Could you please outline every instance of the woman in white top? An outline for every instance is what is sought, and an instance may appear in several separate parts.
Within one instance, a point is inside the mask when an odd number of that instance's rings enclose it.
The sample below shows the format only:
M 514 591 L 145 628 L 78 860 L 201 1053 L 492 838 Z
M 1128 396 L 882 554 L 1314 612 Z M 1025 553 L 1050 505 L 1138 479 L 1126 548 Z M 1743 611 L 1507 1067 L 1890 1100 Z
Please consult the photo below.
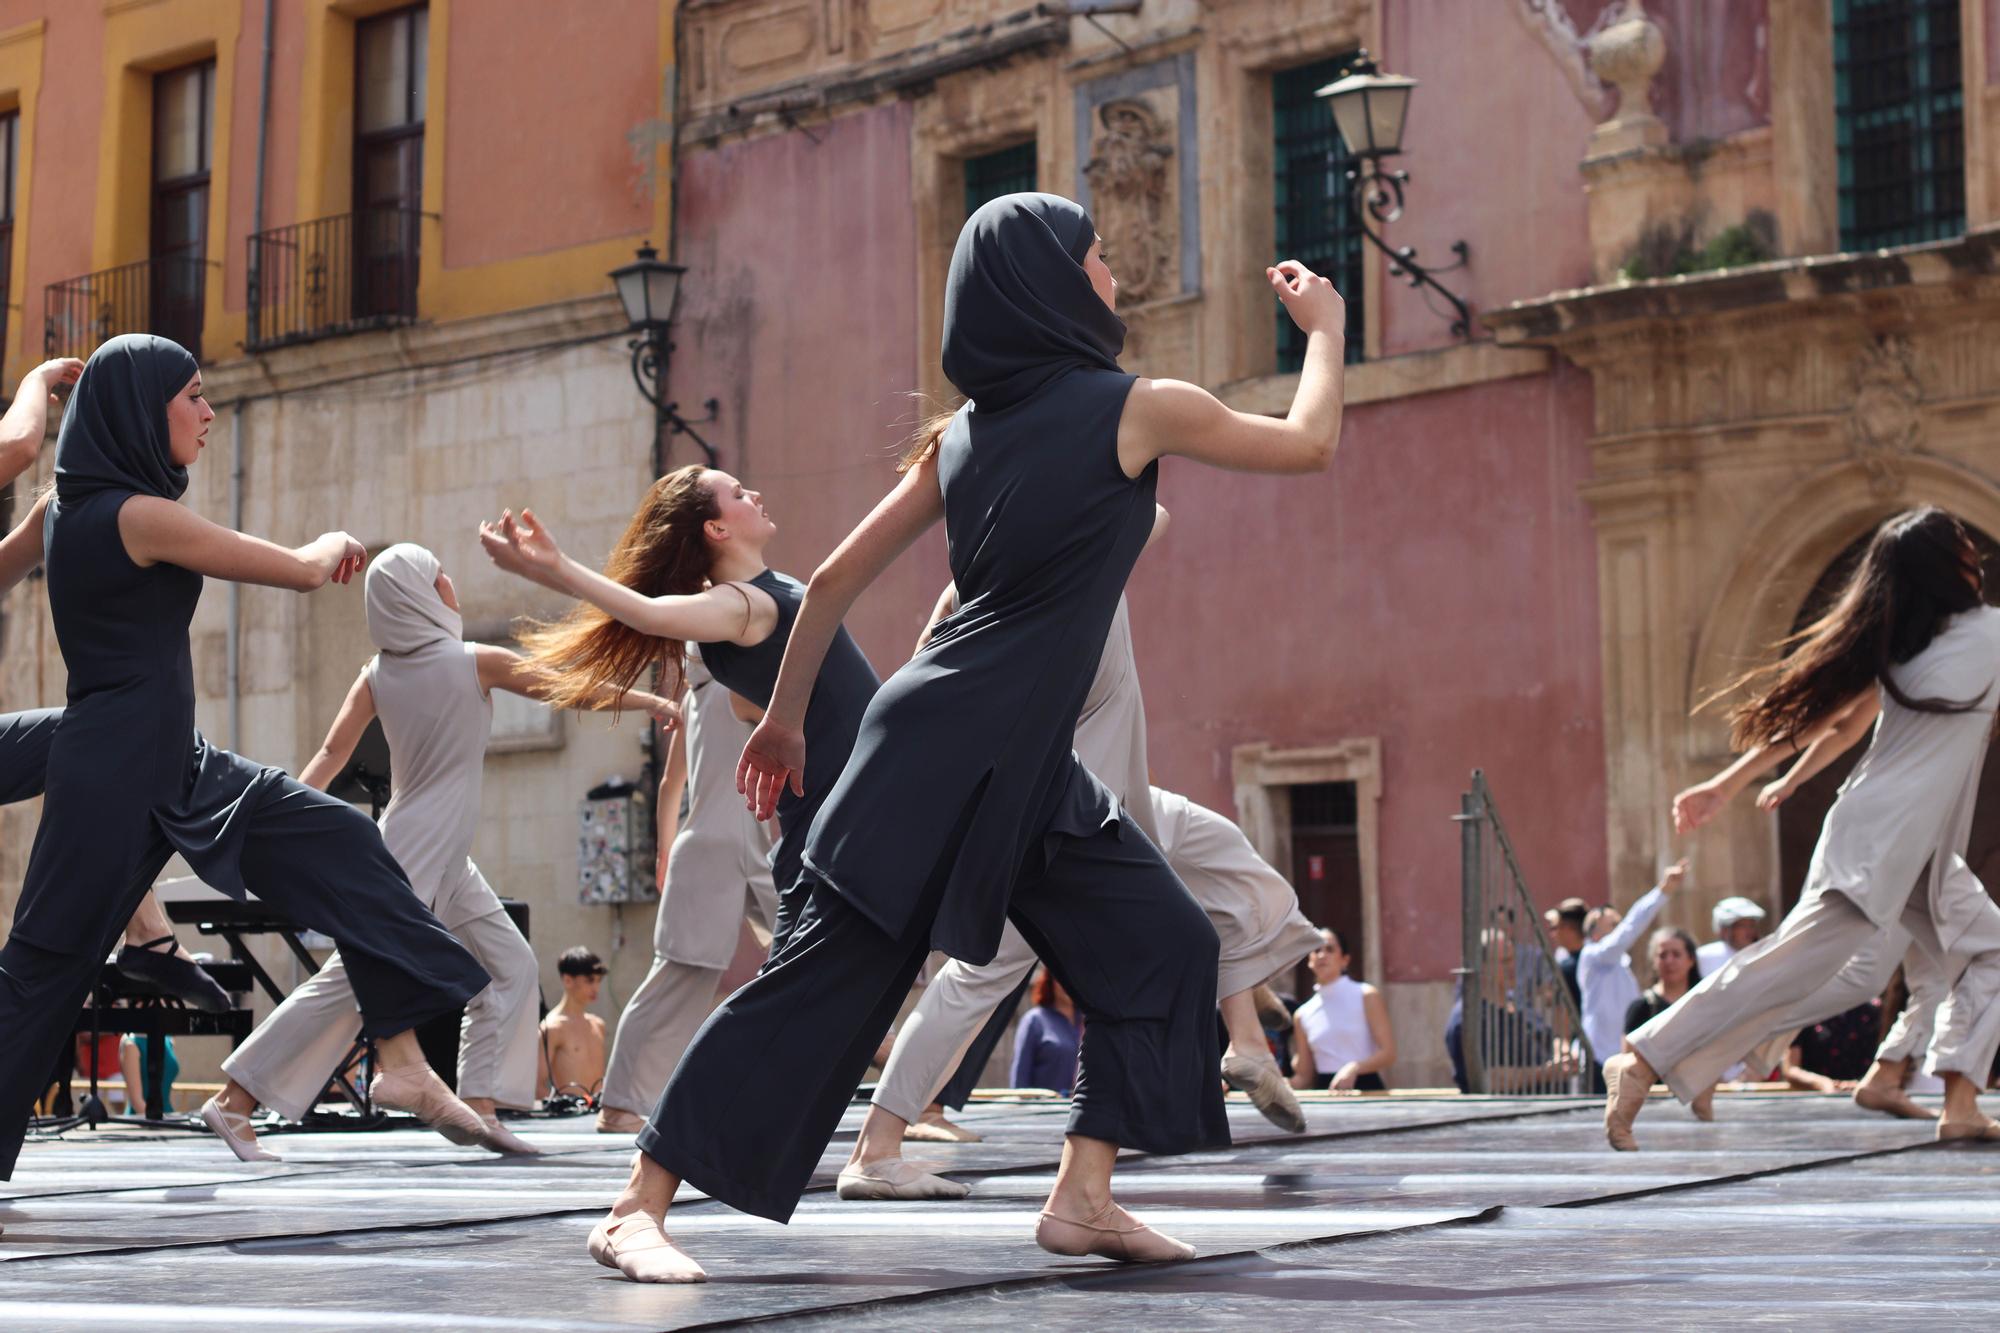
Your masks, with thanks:
M 300 774 L 302 783 L 323 789 L 344 769 L 368 724 L 379 716 L 392 756 L 392 798 L 381 820 L 382 837 L 421 901 L 480 961 L 494 981 L 465 1007 L 456 1091 L 486 1124 L 485 1145 L 497 1151 L 532 1153 L 537 1150 L 499 1125 L 496 1107 L 531 1108 L 535 1098 L 539 990 L 536 957 L 469 856 L 478 821 L 483 763 L 491 722 L 493 688 L 536 697 L 540 683 L 515 653 L 499 646 L 464 643 L 455 588 L 430 550 L 404 542 L 382 551 L 366 572 L 366 605 L 370 636 L 379 651 L 357 677 L 317 754 Z M 224 1111 L 245 1117 L 260 1103 L 295 1121 L 304 1118 L 360 1032 L 361 1019 L 339 951 L 294 991 L 222 1065 L 229 1080 L 215 1101 Z M 635 690 L 617 697 L 619 706 L 638 707 L 667 722 L 679 715 L 673 703 Z M 245 1119 L 227 1142 L 246 1161 L 273 1158 L 258 1148 Z
M 1377 987 L 1345 976 L 1350 958 L 1338 933 L 1330 928 L 1320 928 L 1320 944 L 1307 959 L 1316 981 L 1315 992 L 1294 1014 L 1292 1085 L 1297 1088 L 1331 1089 L 1337 1091 L 1387 1091 L 1380 1072 L 1393 1064 L 1397 1056 L 1396 1043 L 1384 1000 Z
M 1926 1069 L 1946 1081 L 1937 1138 L 2000 1140 L 2000 1124 L 1983 1114 L 1976 1101 L 2000 1041 L 2000 912 L 1973 874 L 1955 873 L 1968 842 L 1979 781 L 2000 694 L 2000 610 L 1984 604 L 1979 553 L 1958 518 L 1926 505 L 1883 523 L 1831 611 L 1791 639 L 1782 661 L 1745 679 L 1753 696 L 1733 712 L 1734 741 L 1747 752 L 1721 774 L 1676 799 L 1677 824 L 1696 826 L 1757 777 L 1840 725 L 1879 712 L 1874 741 L 1828 812 L 1800 902 L 1770 940 L 1733 958 L 1666 1012 L 1631 1034 L 1632 1051 L 1606 1062 L 1606 1134 L 1615 1149 L 1636 1149 L 1631 1127 L 1657 1077 L 1687 1103 L 1833 977 L 1864 947 L 1880 944 L 1897 923 L 1955 979 L 1937 1017 Z

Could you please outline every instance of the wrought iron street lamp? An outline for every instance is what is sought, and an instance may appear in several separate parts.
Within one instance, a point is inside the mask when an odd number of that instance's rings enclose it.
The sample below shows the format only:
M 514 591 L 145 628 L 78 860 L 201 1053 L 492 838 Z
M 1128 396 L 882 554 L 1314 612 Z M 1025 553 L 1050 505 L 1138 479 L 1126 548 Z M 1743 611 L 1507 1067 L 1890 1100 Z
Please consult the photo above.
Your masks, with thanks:
M 655 473 L 665 472 L 665 436 L 687 433 L 704 450 L 709 467 L 717 466 L 717 450 L 692 427 L 716 420 L 719 410 L 719 400 L 710 397 L 703 405 L 707 414 L 692 423 L 678 412 L 678 402 L 664 400 L 663 383 L 674 346 L 669 333 L 686 267 L 659 259 L 656 250 L 647 243 L 639 248 L 634 261 L 612 271 L 610 275 L 629 322 L 632 373 L 638 388 L 656 410 Z
M 1398 219 L 1403 212 L 1408 172 L 1383 169 L 1382 160 L 1400 153 L 1409 100 L 1417 79 L 1381 73 L 1364 49 L 1358 52 L 1345 77 L 1316 91 L 1316 96 L 1325 99 L 1341 136 L 1358 165 L 1347 172 L 1358 225 L 1364 236 L 1391 259 L 1390 276 L 1405 278 L 1412 287 L 1429 287 L 1448 300 L 1457 314 L 1450 328 L 1458 338 L 1471 338 L 1471 312 L 1466 301 L 1438 281 L 1435 275 L 1465 266 L 1470 255 L 1467 243 L 1461 239 L 1451 246 L 1456 262 L 1432 269 L 1417 262 L 1414 246 L 1392 247 L 1368 220 L 1385 225 Z

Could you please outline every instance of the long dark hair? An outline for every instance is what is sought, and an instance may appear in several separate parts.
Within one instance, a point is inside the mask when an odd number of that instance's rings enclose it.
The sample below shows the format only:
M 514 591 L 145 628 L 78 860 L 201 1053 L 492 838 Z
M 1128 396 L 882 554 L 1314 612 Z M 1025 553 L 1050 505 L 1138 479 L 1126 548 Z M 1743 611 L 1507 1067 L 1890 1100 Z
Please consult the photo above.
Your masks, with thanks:
M 542 671 L 548 683 L 547 702 L 558 708 L 588 707 L 604 685 L 630 691 L 649 667 L 662 662 L 670 675 L 661 688 L 670 698 L 677 693 L 684 674 L 684 643 L 656 638 L 623 624 L 589 603 L 580 603 L 558 622 L 531 624 L 520 637 L 532 663 Z M 718 503 L 703 466 L 694 463 L 658 479 L 649 489 L 604 566 L 605 576 L 648 597 L 695 594 L 706 588 L 713 555 L 703 534 L 704 523 L 720 515 Z
M 1981 560 L 1967 527 L 1949 511 L 1924 505 L 1887 519 L 1873 534 L 1857 566 L 1826 613 L 1780 642 L 1781 659 L 1738 678 L 1702 705 L 1739 690 L 1750 690 L 1753 696 L 1731 709 L 1732 743 L 1739 749 L 1794 739 L 1870 686 L 1878 684 L 1902 706 L 1922 712 L 1957 713 L 1977 708 L 1979 701 L 1911 697 L 1891 678 L 1890 668 L 1908 662 L 1928 646 L 1952 616 L 1983 603 Z

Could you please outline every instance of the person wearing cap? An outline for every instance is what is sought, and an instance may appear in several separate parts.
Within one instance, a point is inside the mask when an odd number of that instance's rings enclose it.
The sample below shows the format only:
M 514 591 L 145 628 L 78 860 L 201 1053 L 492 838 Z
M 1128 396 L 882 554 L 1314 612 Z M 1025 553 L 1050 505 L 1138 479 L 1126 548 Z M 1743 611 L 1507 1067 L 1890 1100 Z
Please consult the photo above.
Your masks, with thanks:
M 587 1010 L 597 1000 L 607 968 L 596 953 L 581 945 L 566 950 L 558 959 L 558 972 L 564 993 L 561 1002 L 541 1021 L 541 1067 L 538 1090 L 545 1095 L 571 1095 L 593 1102 L 602 1086 L 606 1065 L 606 1029 L 603 1019 Z
M 1712 911 L 1712 926 L 1716 939 L 1699 947 L 1697 961 L 1703 976 L 1715 975 L 1736 954 L 1759 940 L 1762 936 L 1767 915 L 1763 908 L 1747 898 L 1735 896 L 1722 900 Z

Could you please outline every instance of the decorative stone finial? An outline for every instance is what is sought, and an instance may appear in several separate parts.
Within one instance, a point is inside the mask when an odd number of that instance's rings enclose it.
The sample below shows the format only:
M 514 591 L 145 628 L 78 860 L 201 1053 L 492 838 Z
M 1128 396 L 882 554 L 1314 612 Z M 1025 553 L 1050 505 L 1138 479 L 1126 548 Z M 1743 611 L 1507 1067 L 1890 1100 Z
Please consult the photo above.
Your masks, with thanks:
M 1598 157 L 1664 144 L 1668 137 L 1666 125 L 1651 112 L 1649 86 L 1668 54 L 1664 34 L 1645 14 L 1641 0 L 1627 0 L 1621 17 L 1587 39 L 1587 48 L 1591 70 L 1618 90 L 1618 107 L 1612 118 L 1599 125 L 1593 134 L 1590 155 Z

